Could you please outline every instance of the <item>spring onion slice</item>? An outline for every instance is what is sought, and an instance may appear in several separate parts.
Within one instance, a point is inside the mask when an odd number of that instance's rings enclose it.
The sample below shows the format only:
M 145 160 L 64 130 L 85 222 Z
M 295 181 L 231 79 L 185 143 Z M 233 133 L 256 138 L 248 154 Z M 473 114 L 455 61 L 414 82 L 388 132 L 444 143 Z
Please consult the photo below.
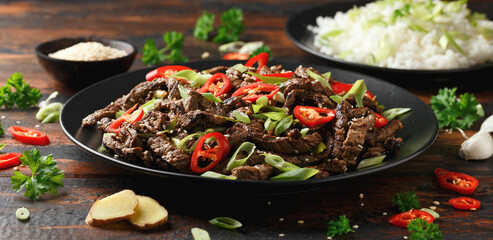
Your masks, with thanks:
M 269 154 L 263 154 L 261 155 L 265 156 L 265 162 L 275 168 L 283 172 L 287 172 L 296 169 L 298 169 L 301 168 L 296 165 L 289 162 L 287 162 L 281 157 L 277 155 Z
M 286 130 L 290 128 L 293 122 L 293 116 L 291 115 L 279 121 L 275 128 L 275 132 L 274 133 L 275 135 L 279 135 L 286 131 Z
M 309 128 L 303 128 L 303 130 L 302 128 L 300 132 L 302 137 L 305 137 L 309 130 Z
M 247 67 L 242 64 L 237 64 L 231 67 L 232 68 L 236 70 L 241 73 L 243 73 L 247 71 L 248 69 L 248 67 Z
M 325 143 L 321 142 L 311 151 L 315 154 L 317 154 L 323 152 L 327 147 Z
M 283 112 L 267 112 L 265 113 L 255 114 L 251 115 L 255 117 L 255 118 L 264 119 L 270 118 L 275 121 L 278 121 L 283 119 L 287 117 L 288 115 Z
M 260 97 L 256 100 L 256 104 L 261 105 L 268 105 L 268 100 L 269 100 L 266 96 L 262 96 Z
M 173 137 L 172 136 L 171 141 L 175 146 L 179 147 L 180 141 L 181 140 Z
M 210 101 L 215 102 L 222 103 L 222 100 L 218 98 L 211 93 L 209 92 L 205 92 L 207 93 L 201 93 L 204 97 Z
M 206 82 L 211 76 L 210 74 L 200 74 L 194 71 L 195 70 L 191 70 L 187 69 L 189 70 L 183 70 L 176 73 L 171 76 L 173 77 L 183 79 L 185 79 L 191 81 L 192 83 L 191 85 L 195 87 L 204 85 Z
M 123 110 L 119 110 L 119 111 L 115 113 L 115 118 L 118 118 L 124 114 L 124 111 Z
M 199 138 L 205 135 L 203 132 L 199 132 L 191 134 L 180 140 L 177 146 L 181 149 L 186 152 L 191 152 L 195 149 L 197 142 Z M 190 148 L 187 148 L 186 143 L 193 138 L 197 138 L 196 139 L 193 144 Z
M 231 159 L 228 164 L 226 170 L 230 171 L 235 168 L 243 165 L 251 156 L 255 150 L 256 148 L 255 144 L 254 144 L 250 142 L 243 142 L 234 153 L 231 158 Z M 246 152 L 247 156 L 243 158 L 239 159 L 237 159 L 237 155 L 241 152 Z
M 383 116 L 389 121 L 393 119 L 398 116 L 408 112 L 411 111 L 411 108 L 394 108 L 387 110 L 383 112 Z
M 314 79 L 319 81 L 323 86 L 327 87 L 332 90 L 330 85 L 328 81 L 323 77 L 315 73 L 309 69 L 306 70 L 306 71 L 309 76 Z
M 233 114 L 238 121 L 241 122 L 249 124 L 251 123 L 251 121 L 247 114 L 244 113 L 240 111 L 233 111 Z
M 181 97 L 182 99 L 186 99 L 190 96 L 187 89 L 182 86 L 178 84 L 177 86 Z
M 1 143 L 0 144 L 0 150 L 4 148 L 6 145 L 7 144 Z
M 54 103 L 49 103 L 40 108 L 38 112 L 36 114 L 36 119 L 41 121 L 48 117 L 51 113 L 55 113 L 58 112 L 59 114 L 63 106 L 63 104 L 59 102 L 52 102 Z
M 247 74 L 254 76 L 258 78 L 262 81 L 269 84 L 273 84 L 285 82 L 286 81 L 290 79 L 286 77 L 281 77 L 263 76 L 262 75 L 252 72 L 247 72 Z
M 284 103 L 285 101 L 285 97 L 283 93 L 279 91 L 279 92 L 276 93 L 273 97 L 273 99 L 281 103 Z
M 344 97 L 344 99 L 351 94 L 354 94 L 356 102 L 357 107 L 363 107 L 363 99 L 367 90 L 365 83 L 363 79 L 360 79 L 355 82 L 351 88 L 346 94 Z
M 264 128 L 268 131 L 274 130 L 278 122 L 276 121 L 274 121 L 270 118 L 268 118 L 265 122 L 264 124 Z
M 57 112 L 52 112 L 47 116 L 43 119 L 41 123 L 48 123 L 59 122 L 60 111 L 59 113 L 59 111 Z
M 449 43 L 457 49 L 462 55 L 467 56 L 466 54 L 455 41 L 451 34 L 445 30 L 446 29 L 442 27 L 441 30 L 443 35 L 440 39 L 439 42 L 442 48 L 446 48 L 448 44 Z
M 211 240 L 211 239 L 208 232 L 206 230 L 199 228 L 195 227 L 191 229 L 192 237 L 193 235 L 194 240 Z
M 232 42 L 226 43 L 219 46 L 218 49 L 221 52 L 235 52 L 239 50 L 245 43 L 246 42 L 240 41 L 234 41 Z
M 18 208 L 16 211 L 16 216 L 18 220 L 22 221 L 27 220 L 30 216 L 30 212 L 27 208 L 23 207 L 22 208 Z
M 226 217 L 216 217 L 216 218 L 209 220 L 209 223 L 215 226 L 227 229 L 234 229 L 242 227 L 242 223 L 232 218 Z
M 379 156 L 378 156 L 361 160 L 357 167 L 356 168 L 357 170 L 368 167 L 375 165 L 380 163 L 385 159 L 386 155 L 381 155 Z
M 429 213 L 436 219 L 438 219 L 440 216 L 437 212 L 431 209 L 427 208 L 422 208 L 419 210 L 424 211 Z
M 252 104 L 252 107 L 253 113 L 256 113 L 254 114 L 258 113 L 263 106 L 263 105 L 256 104 Z
M 211 171 L 207 171 L 202 174 L 199 176 L 212 178 L 225 179 L 234 180 L 238 178 L 234 176 L 230 176 L 218 173 Z
M 144 114 L 146 114 L 161 102 L 163 101 L 161 99 L 157 99 L 153 98 L 153 99 L 149 101 L 141 106 L 139 107 L 144 110 Z
M 318 169 L 310 168 L 298 168 L 278 175 L 271 178 L 269 179 L 272 181 L 290 181 L 305 180 L 313 176 L 319 172 L 319 170 Z

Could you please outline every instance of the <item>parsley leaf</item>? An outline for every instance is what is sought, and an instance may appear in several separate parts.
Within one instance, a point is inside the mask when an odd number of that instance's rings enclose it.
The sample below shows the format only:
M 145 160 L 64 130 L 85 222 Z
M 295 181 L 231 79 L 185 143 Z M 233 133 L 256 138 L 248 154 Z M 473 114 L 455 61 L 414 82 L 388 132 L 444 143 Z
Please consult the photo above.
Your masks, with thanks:
M 28 176 L 16 170 L 11 178 L 12 190 L 19 192 L 24 188 L 26 189 L 24 196 L 32 200 L 36 199 L 47 192 L 54 195 L 57 195 L 57 188 L 64 186 L 62 179 L 65 177 L 63 172 L 57 167 L 52 155 L 45 156 L 41 156 L 40 152 L 35 147 L 34 149 L 25 151 L 20 158 L 22 164 L 27 166 L 32 170 L 32 175 Z
M 143 49 L 143 53 L 142 60 L 147 66 L 156 65 L 161 63 L 167 59 L 172 63 L 181 62 L 185 62 L 189 60 L 182 55 L 182 51 L 184 42 L 184 37 L 182 33 L 173 31 L 163 33 L 163 41 L 167 44 L 163 49 L 158 49 L 155 41 L 151 39 L 147 39 Z M 164 54 L 169 51 L 168 55 Z
M 404 212 L 409 211 L 412 209 L 420 209 L 421 207 L 419 203 L 417 195 L 412 191 L 408 191 L 407 193 L 401 192 L 397 193 L 396 196 L 394 196 L 392 201 L 393 205 L 398 207 L 401 212 Z
M 328 230 L 326 235 L 329 237 L 333 237 L 351 232 L 355 232 L 354 231 L 349 224 L 349 221 L 345 215 L 343 214 L 344 215 L 340 215 L 338 220 L 334 220 L 329 222 L 328 225 Z
M 441 232 L 440 232 L 438 224 L 433 223 L 429 223 L 424 219 L 420 218 L 416 218 L 418 219 L 413 220 L 408 224 L 407 228 L 410 233 L 411 231 L 411 235 L 409 237 L 410 240 L 441 240 L 442 238 Z
M 194 37 L 200 40 L 207 41 L 209 32 L 213 30 L 213 25 L 215 17 L 215 14 L 211 13 L 208 12 L 204 10 L 203 13 L 198 19 L 193 33 Z
M 263 52 L 267 53 L 269 56 L 269 60 L 272 60 L 272 57 L 269 46 L 263 45 L 261 46 L 255 50 L 250 54 L 250 58 L 251 58 Z
M 1 123 L 0 121 L 0 136 L 3 136 L 5 133 Z
M 10 109 L 16 104 L 20 108 L 25 109 L 36 104 L 42 96 L 39 90 L 35 88 L 31 88 L 29 84 L 23 80 L 23 74 L 17 73 L 13 73 L 7 81 L 6 85 L 0 87 L 0 107 L 4 106 L 5 108 Z M 16 90 L 12 92 L 12 88 Z
M 443 128 L 447 127 L 453 129 L 457 128 L 466 129 L 471 127 L 474 123 L 476 121 L 484 115 L 484 111 L 481 105 L 475 98 L 473 94 L 467 93 L 460 95 L 459 100 L 456 96 L 456 92 L 457 88 L 444 88 L 439 90 L 438 94 L 430 99 L 431 107 L 435 114 L 439 123 L 439 127 Z
M 238 41 L 244 27 L 243 14 L 242 10 L 234 7 L 224 12 L 221 16 L 221 23 L 217 30 L 217 34 L 213 40 L 214 42 L 219 43 L 227 43 L 229 42 Z

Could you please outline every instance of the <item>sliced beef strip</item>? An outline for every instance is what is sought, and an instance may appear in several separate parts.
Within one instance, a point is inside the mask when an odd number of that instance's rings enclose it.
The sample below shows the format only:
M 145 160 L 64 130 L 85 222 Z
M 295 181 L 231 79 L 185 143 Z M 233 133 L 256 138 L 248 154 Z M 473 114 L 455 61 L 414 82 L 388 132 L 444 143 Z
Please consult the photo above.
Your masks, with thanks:
M 168 125 L 169 121 L 168 122 L 169 118 L 168 115 L 162 112 L 152 110 L 142 117 L 143 118 L 134 124 L 133 123 L 133 128 L 137 130 L 138 132 L 143 133 L 157 133 L 158 131 L 162 131 Z
M 124 109 L 124 98 L 122 97 L 109 104 L 109 105 L 102 109 L 97 110 L 93 113 L 85 117 L 82 121 L 82 126 L 84 127 L 93 126 L 97 124 L 97 122 L 103 118 L 114 118 L 116 113 L 121 110 Z
M 231 172 L 231 175 L 237 177 L 238 180 L 244 180 L 263 181 L 268 180 L 270 175 L 273 171 L 274 170 L 272 166 L 265 164 L 259 164 L 261 165 L 249 166 L 242 166 L 234 168 Z
M 226 133 L 225 136 L 229 143 L 232 150 L 232 151 L 237 148 L 244 142 L 246 141 L 248 137 L 248 133 L 245 129 L 238 127 L 232 126 L 234 127 L 229 128 Z
M 194 110 L 181 115 L 179 115 L 177 125 L 181 128 L 187 130 L 192 129 L 196 127 L 202 127 L 203 129 L 223 126 L 230 122 L 223 117 L 205 111 L 199 110 Z
M 282 66 L 283 65 L 274 65 L 269 67 L 267 66 L 262 67 L 259 71 L 259 74 L 274 74 L 281 73 L 283 69 Z
M 375 120 L 375 116 L 373 112 L 369 109 L 368 109 L 365 117 L 357 118 L 352 118 L 350 126 L 347 135 L 342 147 L 342 160 L 344 160 L 350 165 L 355 165 L 358 156 L 364 148 L 363 146 L 366 138 L 367 132 L 374 124 Z
M 150 148 L 155 154 L 168 163 L 173 167 L 179 171 L 183 173 L 193 173 L 190 169 L 190 156 L 185 153 L 180 149 L 174 145 L 171 141 L 162 136 L 152 137 L 148 139 L 147 143 Z
M 338 159 L 342 159 L 343 148 L 343 143 L 346 138 L 346 130 L 348 122 L 348 113 L 352 107 L 347 101 L 343 101 L 337 105 L 336 110 L 336 116 L 335 116 L 333 129 L 334 133 L 334 137 L 332 154 L 332 158 Z
M 339 174 L 343 173 L 347 171 L 346 162 L 342 160 L 334 159 L 329 159 L 313 167 L 321 171 L 326 171 L 326 172 Z
M 284 107 L 290 109 L 296 105 L 311 106 L 316 106 L 314 107 L 333 109 L 334 105 L 332 101 L 328 96 L 311 91 L 302 89 L 294 89 L 288 93 L 285 97 Z
M 379 107 L 378 106 L 375 101 L 366 96 L 365 95 L 362 101 L 364 107 L 367 107 L 371 109 L 375 112 L 380 114 L 382 113 L 382 109 Z M 350 94 L 345 100 L 350 103 L 354 106 L 356 106 L 356 101 L 354 95 L 355 94 Z M 341 94 L 341 96 L 344 96 L 344 94 Z
M 212 68 L 207 71 L 208 73 L 212 75 L 218 73 L 224 73 L 230 68 L 226 66 L 218 66 L 213 68 Z
M 290 92 L 294 90 L 299 89 L 310 91 L 327 96 L 331 96 L 335 94 L 329 89 L 330 88 L 325 87 L 318 81 L 314 80 L 310 78 L 292 78 L 283 83 L 284 88 L 283 92 L 284 96 L 287 96 Z
M 394 119 L 390 121 L 384 126 L 379 128 L 374 131 L 369 131 L 366 137 L 366 140 L 369 145 L 372 146 L 376 145 L 376 143 L 382 142 L 386 139 L 394 135 L 394 133 L 398 130 L 402 129 L 403 126 L 400 120 Z
M 209 112 L 217 115 L 226 116 L 228 112 L 237 107 L 240 102 L 241 104 L 241 98 L 237 97 L 231 97 L 226 99 L 221 103 L 216 103 L 212 102 L 206 98 L 201 94 L 195 91 L 191 91 L 188 98 L 183 101 L 184 111 L 189 112 L 195 110 L 201 110 Z

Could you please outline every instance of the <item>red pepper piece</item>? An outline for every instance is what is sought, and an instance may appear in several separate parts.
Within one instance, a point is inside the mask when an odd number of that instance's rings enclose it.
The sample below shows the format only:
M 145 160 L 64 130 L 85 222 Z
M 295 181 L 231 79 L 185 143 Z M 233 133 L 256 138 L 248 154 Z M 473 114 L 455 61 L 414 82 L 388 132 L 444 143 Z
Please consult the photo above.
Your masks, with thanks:
M 287 73 L 282 73 L 266 74 L 261 74 L 261 76 L 272 77 L 282 77 L 289 78 L 295 73 L 293 72 L 285 72 Z M 262 80 L 254 76 L 252 77 L 254 77 L 256 81 L 261 82 Z
M 479 184 L 479 181 L 475 178 L 469 175 L 463 173 L 439 171 L 435 170 L 436 176 L 437 174 L 438 181 L 442 188 L 454 191 L 463 194 L 468 195 L 473 193 Z
M 440 168 L 438 168 L 434 170 L 435 175 L 438 177 L 439 177 L 444 174 L 451 171 Z
M 133 114 L 132 113 L 136 108 L 139 104 L 137 103 L 123 114 L 123 115 L 118 118 L 109 125 L 108 130 L 114 133 L 119 133 L 121 124 L 124 122 L 128 122 L 132 124 L 138 121 L 139 120 L 143 117 L 144 113 L 143 109 L 141 109 L 137 112 Z
M 331 109 L 327 109 L 308 106 L 296 106 L 293 112 L 294 116 L 304 125 L 310 127 L 312 127 L 320 125 L 326 123 L 330 121 L 335 117 L 336 113 L 336 111 Z
M 232 87 L 232 83 L 230 79 L 223 73 L 216 73 L 209 78 L 204 85 L 200 88 L 198 92 L 200 93 L 204 93 L 209 92 L 213 93 L 216 97 L 229 92 L 230 91 Z
M 265 96 L 269 99 L 271 99 L 280 89 L 280 87 L 276 85 L 263 83 L 257 82 L 259 83 L 254 83 L 246 85 L 236 90 L 232 95 L 233 96 L 241 96 L 246 95 L 243 99 L 243 100 L 252 102 L 256 101 L 259 97 Z
M 258 66 L 257 71 L 261 69 L 262 67 L 267 65 L 269 60 L 269 54 L 265 53 L 267 52 L 263 52 L 249 59 L 245 65 L 247 67 L 254 67 L 252 66 L 256 63 L 258 63 Z
M 374 112 L 376 119 L 374 125 L 374 127 L 379 128 L 386 125 L 388 122 L 388 120 L 383 116 L 375 112 Z
M 419 218 L 421 218 L 425 220 L 429 223 L 433 222 L 434 221 L 434 217 L 429 213 L 424 211 L 418 210 L 409 210 L 411 211 L 404 212 L 393 216 L 388 219 L 388 222 L 396 226 L 403 227 L 407 227 L 408 224 L 413 220 Z
M 13 153 L 9 153 L 0 155 L 0 169 L 8 168 L 14 166 L 21 164 L 21 162 L 19 158 L 23 155 L 22 154 L 14 152 Z
M 332 90 L 335 94 L 339 94 L 348 92 L 352 87 L 354 85 L 333 80 L 330 83 Z M 365 96 L 366 96 L 373 100 L 375 99 L 375 97 L 368 89 L 365 94 Z
M 169 66 L 164 66 L 153 70 L 148 73 L 147 72 L 146 79 L 147 81 L 151 81 L 155 79 L 156 78 L 166 78 L 180 71 L 185 70 L 191 70 L 191 68 L 185 66 L 177 65 L 167 65 Z
M 225 60 L 248 60 L 249 58 L 249 54 L 244 53 L 232 52 L 233 53 L 228 53 L 223 56 L 222 58 Z
M 459 209 L 465 210 L 469 210 L 473 209 L 473 210 L 477 209 L 481 206 L 481 202 L 478 200 L 468 197 L 460 197 L 458 198 L 453 198 L 449 200 L 449 202 L 454 208 Z
M 191 170 L 196 173 L 202 173 L 207 171 L 211 169 L 219 163 L 222 159 L 226 157 L 230 150 L 230 145 L 227 139 L 220 133 L 216 132 L 212 132 L 205 135 L 198 140 L 196 147 L 192 155 L 190 166 Z M 214 144 L 206 143 L 206 140 L 212 138 L 216 139 Z
M 26 144 L 39 145 L 48 145 L 50 142 L 48 138 L 45 133 L 42 132 L 34 129 L 24 127 L 16 126 L 12 126 L 8 128 L 9 132 L 13 135 L 14 138 L 21 142 Z

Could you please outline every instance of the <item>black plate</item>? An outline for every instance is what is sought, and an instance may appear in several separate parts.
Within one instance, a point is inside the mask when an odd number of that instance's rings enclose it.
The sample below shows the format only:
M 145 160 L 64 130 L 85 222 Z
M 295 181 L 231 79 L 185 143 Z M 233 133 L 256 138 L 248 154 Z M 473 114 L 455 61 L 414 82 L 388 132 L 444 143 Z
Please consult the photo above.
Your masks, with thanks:
M 102 132 L 94 128 L 81 128 L 81 122 L 84 117 L 96 110 L 104 107 L 117 98 L 129 92 L 135 85 L 144 80 L 146 73 L 152 69 L 148 68 L 119 75 L 99 82 L 79 92 L 67 101 L 61 112 L 60 120 L 61 126 L 68 138 L 85 151 L 104 160 L 124 168 L 144 174 L 180 180 L 180 184 L 202 188 L 209 188 L 230 193 L 263 194 L 290 193 L 318 189 L 331 182 L 356 177 L 390 168 L 409 160 L 421 153 L 431 145 L 437 136 L 438 130 L 437 120 L 429 107 L 413 94 L 397 86 L 375 78 L 357 73 L 332 67 L 320 66 L 313 66 L 321 72 L 331 71 L 334 79 L 344 82 L 352 83 L 359 79 L 364 79 L 369 89 L 377 96 L 378 101 L 389 109 L 395 107 L 408 107 L 413 109 L 411 113 L 401 119 L 405 127 L 396 134 L 404 139 L 404 144 L 400 150 L 381 165 L 370 169 L 360 170 L 332 176 L 325 179 L 314 179 L 303 181 L 283 182 L 227 180 L 207 178 L 198 176 L 152 169 L 136 165 L 114 158 L 112 154 L 98 152 L 98 148 L 101 146 Z M 221 65 L 230 67 L 238 61 L 216 60 L 196 62 L 184 64 L 195 69 L 202 70 Z M 272 64 L 281 64 L 287 69 L 294 69 L 299 66 L 300 62 L 285 62 L 273 61 Z
M 307 52 L 324 59 L 331 65 L 372 75 L 405 87 L 414 87 L 418 88 L 434 86 L 441 87 L 441 86 L 470 85 L 472 82 L 483 83 L 488 80 L 483 76 L 490 76 L 493 72 L 493 63 L 488 63 L 467 68 L 443 70 L 411 70 L 380 67 L 345 61 L 322 53 L 313 45 L 314 35 L 311 31 L 307 30 L 307 25 L 316 25 L 316 18 L 319 16 L 326 16 L 333 17 L 339 11 L 345 12 L 355 6 L 362 6 L 372 1 L 363 1 L 350 1 L 332 2 L 319 6 L 311 7 L 300 12 L 292 16 L 286 23 L 285 30 L 289 38 L 299 47 Z M 487 3 L 468 2 L 468 6 L 471 10 L 485 13 L 489 19 L 493 19 L 493 4 Z

